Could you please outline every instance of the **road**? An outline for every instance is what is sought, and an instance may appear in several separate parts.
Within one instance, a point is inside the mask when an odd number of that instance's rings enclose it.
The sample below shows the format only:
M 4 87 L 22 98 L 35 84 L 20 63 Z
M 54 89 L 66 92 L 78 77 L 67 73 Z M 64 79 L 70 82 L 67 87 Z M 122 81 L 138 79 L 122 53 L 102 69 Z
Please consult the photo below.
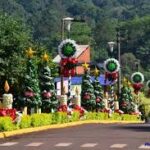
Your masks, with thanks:
M 45 131 L 24 135 L 13 137 L 6 139 L 0 140 L 0 150 L 113 150 L 117 149 L 129 150 L 146 149 L 150 149 L 150 125 L 146 124 L 85 124 L 87 125 L 83 125 L 61 129 L 52 129 Z M 148 145 L 146 147 L 145 144 L 147 141 Z

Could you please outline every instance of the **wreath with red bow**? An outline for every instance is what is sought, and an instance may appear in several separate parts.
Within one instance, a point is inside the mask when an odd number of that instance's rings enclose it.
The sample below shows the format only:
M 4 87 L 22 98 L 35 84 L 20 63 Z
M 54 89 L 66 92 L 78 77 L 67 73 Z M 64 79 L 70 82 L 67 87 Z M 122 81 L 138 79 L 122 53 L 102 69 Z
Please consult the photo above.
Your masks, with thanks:
M 136 72 L 132 74 L 131 79 L 134 90 L 134 93 L 137 94 L 138 94 L 139 90 L 140 91 L 143 86 L 144 79 L 144 75 L 140 72 Z

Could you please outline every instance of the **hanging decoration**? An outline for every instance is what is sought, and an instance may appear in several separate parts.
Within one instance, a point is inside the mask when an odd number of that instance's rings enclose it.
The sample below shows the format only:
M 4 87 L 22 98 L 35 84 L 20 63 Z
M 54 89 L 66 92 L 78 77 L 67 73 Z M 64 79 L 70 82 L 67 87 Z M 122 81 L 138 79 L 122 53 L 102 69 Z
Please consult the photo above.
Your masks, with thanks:
M 148 96 L 150 96 L 150 80 L 146 82 L 148 83 L 146 84 L 148 89 Z
M 120 68 L 120 64 L 119 64 L 118 60 L 117 60 L 113 58 L 111 58 L 107 59 L 104 63 L 105 75 L 105 80 L 107 80 L 108 78 L 108 80 L 113 82 L 114 81 L 118 78 L 118 72 Z
M 62 58 L 60 64 L 62 67 L 62 72 L 61 72 L 64 76 L 65 77 L 74 76 L 75 74 L 75 67 L 77 63 L 78 62 L 76 58 Z
M 60 44 L 58 48 L 59 54 L 61 57 L 62 58 L 64 58 L 75 57 L 77 49 L 77 45 L 75 41 L 70 39 L 65 39 L 67 40 L 63 40 Z
M 134 89 L 134 93 L 137 94 L 138 94 L 138 93 L 141 89 L 143 86 L 144 79 L 144 75 L 140 72 L 136 72 L 132 74 L 131 79 L 132 85 Z

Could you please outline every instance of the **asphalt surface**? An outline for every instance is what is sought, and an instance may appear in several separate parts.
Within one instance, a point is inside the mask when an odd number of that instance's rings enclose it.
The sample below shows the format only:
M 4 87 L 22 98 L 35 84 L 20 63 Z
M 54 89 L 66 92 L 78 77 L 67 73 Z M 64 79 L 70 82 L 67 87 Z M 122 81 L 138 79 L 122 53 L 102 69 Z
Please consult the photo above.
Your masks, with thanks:
M 116 150 L 120 149 L 127 150 L 150 149 L 150 124 L 88 124 L 84 125 L 81 125 L 73 127 L 70 127 L 62 129 L 51 129 L 46 131 L 17 136 L 5 139 L 1 139 L 0 142 L 0 150 L 111 150 Z

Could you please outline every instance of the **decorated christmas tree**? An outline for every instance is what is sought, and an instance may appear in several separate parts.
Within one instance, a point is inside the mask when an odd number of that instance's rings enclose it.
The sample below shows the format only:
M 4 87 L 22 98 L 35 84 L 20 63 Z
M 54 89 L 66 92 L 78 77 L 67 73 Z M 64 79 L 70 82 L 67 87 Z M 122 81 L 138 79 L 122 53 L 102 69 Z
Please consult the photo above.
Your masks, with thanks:
M 127 85 L 124 84 L 121 90 L 121 94 L 119 100 L 120 109 L 125 113 L 130 113 L 134 112 L 135 108 L 133 107 L 135 106 L 133 102 L 133 98 L 131 90 L 129 86 L 130 85 L 125 84 Z
M 40 85 L 42 100 L 42 112 L 52 112 L 56 110 L 58 106 L 58 100 L 56 96 L 55 86 L 54 84 L 54 80 L 52 76 L 51 78 L 51 71 L 48 65 L 49 58 L 47 54 L 45 53 L 42 58 L 43 60 L 42 69 L 41 67 L 40 74 Z
M 102 111 L 104 109 L 105 105 L 103 99 L 103 91 L 102 87 L 99 82 L 98 79 L 99 74 L 99 70 L 96 68 L 94 72 L 95 78 L 94 82 L 93 83 L 94 88 L 94 92 L 96 99 L 96 110 L 98 111 Z
M 33 57 L 34 52 L 30 47 L 29 50 L 26 51 L 27 57 L 28 57 L 27 62 L 27 66 L 26 73 L 24 77 L 24 81 L 22 87 L 23 88 L 22 97 L 20 99 L 20 104 L 23 108 L 24 107 L 28 106 L 28 108 L 31 108 L 31 113 L 35 112 L 36 109 L 38 111 L 41 106 L 42 102 L 41 104 L 41 99 L 39 85 L 39 81 L 38 76 L 37 67 L 34 62 Z
M 85 73 L 82 79 L 82 83 L 81 98 L 81 105 L 88 111 L 94 111 L 92 110 L 96 109 L 96 99 L 94 93 L 94 88 L 92 84 L 91 78 L 88 71 L 88 64 L 85 63 L 83 66 L 85 71 Z

